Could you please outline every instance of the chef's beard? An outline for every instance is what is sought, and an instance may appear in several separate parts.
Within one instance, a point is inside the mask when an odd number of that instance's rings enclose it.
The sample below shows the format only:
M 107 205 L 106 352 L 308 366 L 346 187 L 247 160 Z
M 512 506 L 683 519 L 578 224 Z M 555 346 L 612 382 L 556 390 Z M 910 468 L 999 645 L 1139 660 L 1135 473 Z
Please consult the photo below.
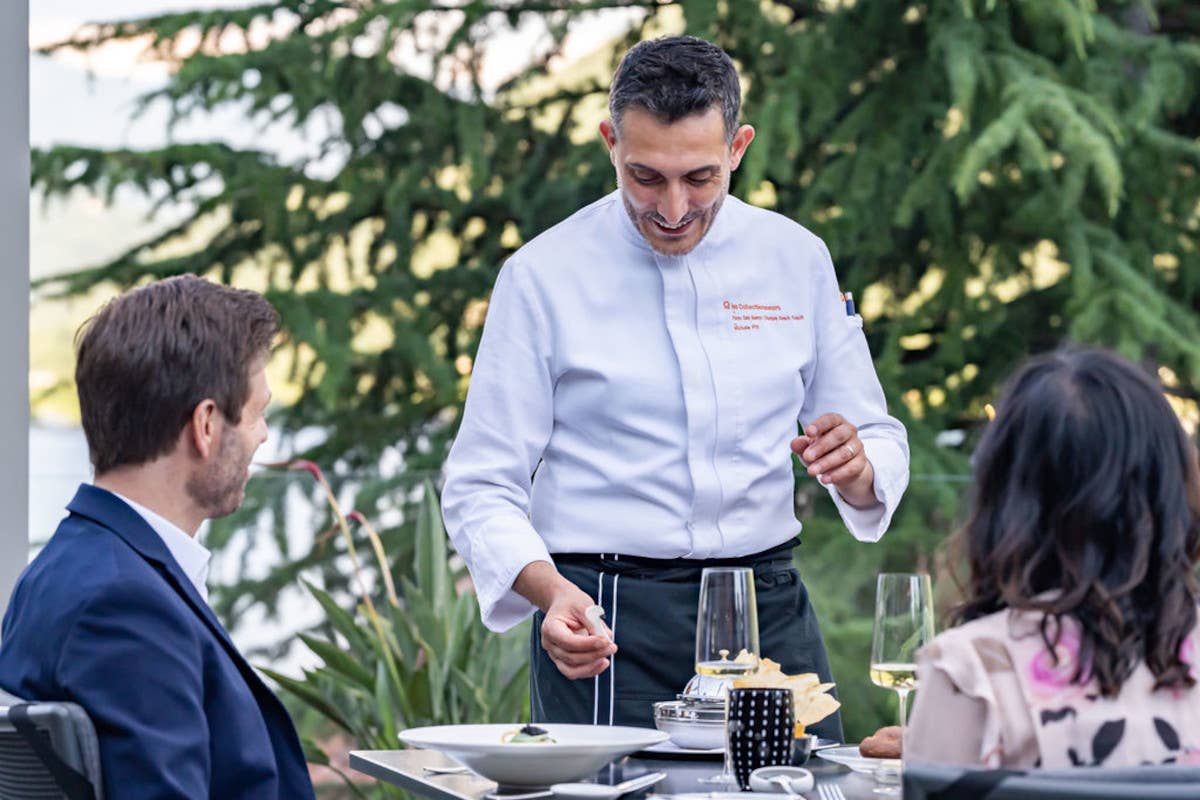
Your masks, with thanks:
M 652 249 L 661 254 L 674 257 L 686 255 L 694 250 L 703 240 L 708 233 L 729 192 L 730 180 L 728 172 L 724 177 L 721 192 L 713 203 L 707 208 L 689 212 L 681 222 L 692 220 L 700 220 L 700 230 L 698 235 L 686 250 L 670 249 L 660 246 L 653 236 L 647 234 L 647 230 L 656 222 L 666 222 L 655 210 L 639 212 L 628 198 L 621 178 L 618 175 L 618 184 L 623 204 L 633 225 Z

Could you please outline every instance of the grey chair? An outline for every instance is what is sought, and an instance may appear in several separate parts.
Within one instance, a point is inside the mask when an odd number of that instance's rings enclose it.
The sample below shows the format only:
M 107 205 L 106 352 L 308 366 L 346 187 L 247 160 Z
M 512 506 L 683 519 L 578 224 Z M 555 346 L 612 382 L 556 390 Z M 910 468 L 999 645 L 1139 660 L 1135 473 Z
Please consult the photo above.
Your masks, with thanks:
M 1069 769 L 1015 771 L 970 769 L 946 765 L 923 763 L 906 763 L 903 778 L 905 800 L 1197 800 L 1200 796 L 1200 767 L 1171 765 L 1116 768 L 1081 767 Z
M 29 703 L 0 689 L 0 800 L 103 800 L 98 742 L 93 724 L 80 706 L 66 702 L 39 702 Z

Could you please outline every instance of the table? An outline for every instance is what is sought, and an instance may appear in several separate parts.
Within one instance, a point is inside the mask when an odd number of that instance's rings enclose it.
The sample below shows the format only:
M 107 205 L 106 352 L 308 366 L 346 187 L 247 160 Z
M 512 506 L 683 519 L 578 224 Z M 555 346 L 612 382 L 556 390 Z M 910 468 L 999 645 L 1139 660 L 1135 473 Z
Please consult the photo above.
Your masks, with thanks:
M 349 762 L 352 768 L 377 779 L 405 789 L 429 800 L 483 800 L 484 794 L 496 789 L 496 784 L 473 774 L 439 775 L 428 774 L 424 768 L 454 766 L 458 762 L 439 752 L 428 749 L 350 751 Z M 648 754 L 630 756 L 617 759 L 598 773 L 596 782 L 612 784 L 650 772 L 667 772 L 667 778 L 649 789 L 625 796 L 625 800 L 639 800 L 647 794 L 708 793 L 722 787 L 700 783 L 698 779 L 720 772 L 720 760 L 696 760 L 652 757 Z M 834 784 L 841 788 L 847 800 L 878 800 L 882 795 L 874 794 L 874 779 L 813 756 L 805 766 L 813 773 L 817 785 Z M 815 787 L 805 795 L 812 800 L 818 797 Z M 753 800 L 755 794 L 747 793 L 748 800 Z

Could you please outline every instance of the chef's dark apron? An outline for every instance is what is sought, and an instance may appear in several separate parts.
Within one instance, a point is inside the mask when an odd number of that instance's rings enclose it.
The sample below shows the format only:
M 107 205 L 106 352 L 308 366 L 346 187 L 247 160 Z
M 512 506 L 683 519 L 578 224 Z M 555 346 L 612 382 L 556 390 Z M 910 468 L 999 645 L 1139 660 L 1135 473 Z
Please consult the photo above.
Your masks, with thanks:
M 611 554 L 553 554 L 558 571 L 604 607 L 605 619 L 619 648 L 608 669 L 594 678 L 574 680 L 564 677 L 540 644 L 540 630 L 544 614 L 535 614 L 531 636 L 531 710 L 533 722 L 557 722 L 654 727 L 652 702 L 676 699 L 694 673 L 694 647 L 701 572 L 704 567 L 747 566 L 754 568 L 761 654 L 780 663 L 784 673 L 816 672 L 824 683 L 833 680 L 817 620 L 791 555 L 799 540 L 794 540 L 758 554 L 735 559 L 654 559 Z M 841 714 L 834 714 L 807 729 L 820 736 L 842 742 Z

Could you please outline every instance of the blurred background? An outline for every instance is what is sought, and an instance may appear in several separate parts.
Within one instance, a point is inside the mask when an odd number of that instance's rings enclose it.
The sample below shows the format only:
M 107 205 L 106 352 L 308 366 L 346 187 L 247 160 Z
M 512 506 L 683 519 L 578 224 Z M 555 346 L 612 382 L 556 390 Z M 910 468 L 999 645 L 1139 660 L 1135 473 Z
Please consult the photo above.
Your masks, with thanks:
M 502 261 L 526 240 L 615 187 L 612 170 L 597 134 L 611 73 L 627 47 L 647 37 L 685 32 L 714 40 L 732 55 L 743 77 L 744 118 L 758 134 L 731 186 L 737 196 L 791 217 L 826 239 L 844 289 L 854 292 L 891 410 L 908 426 L 912 448 L 912 484 L 885 540 L 873 546 L 853 541 L 821 488 L 798 476 L 795 507 L 805 527 L 796 557 L 823 624 L 851 742 L 894 719 L 894 697 L 866 679 L 876 572 L 930 570 L 943 609 L 955 592 L 937 557 L 969 490 L 969 457 L 1002 380 L 1025 356 L 1073 341 L 1111 346 L 1156 374 L 1190 433 L 1197 429 L 1200 368 L 1200 8 L 1187 0 L 704 1 L 410 0 L 107 0 L 39 0 L 31 5 L 31 320 L 30 539 L 35 549 L 52 531 L 77 483 L 91 478 L 72 384 L 74 331 L 101 303 L 126 287 L 185 271 L 265 293 L 282 314 L 285 331 L 269 368 L 276 398 L 262 461 L 311 460 L 344 512 L 361 512 L 341 527 L 315 471 L 264 469 L 254 475 L 243 510 L 206 528 L 202 541 L 214 551 L 212 603 L 252 662 L 270 671 L 295 713 L 327 796 L 384 795 L 388 790 L 339 778 L 347 747 L 394 747 L 396 730 L 429 722 L 506 721 L 527 715 L 526 627 L 498 637 L 483 630 L 464 566 L 447 548 L 436 503 L 441 463 L 457 425 L 492 284 Z

